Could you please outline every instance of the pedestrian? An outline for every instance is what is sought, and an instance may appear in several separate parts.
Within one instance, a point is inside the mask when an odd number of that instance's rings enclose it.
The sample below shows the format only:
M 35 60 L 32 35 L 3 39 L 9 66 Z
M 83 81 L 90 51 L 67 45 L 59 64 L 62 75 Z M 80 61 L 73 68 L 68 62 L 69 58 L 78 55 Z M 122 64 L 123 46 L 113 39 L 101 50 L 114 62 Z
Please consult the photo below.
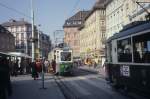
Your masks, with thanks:
M 36 62 L 36 64 L 37 72 L 40 73 L 42 72 L 42 62 L 39 58 Z
M 52 61 L 51 65 L 52 63 L 53 72 L 56 73 L 56 61 L 54 60 L 52 60 Z
M 98 67 L 97 66 L 97 64 L 94 60 L 94 68 Z
M 19 60 L 16 60 L 14 64 L 13 71 L 14 76 L 17 76 L 18 75 L 19 65 L 18 64 Z
M 44 61 L 45 71 L 47 74 L 48 72 L 49 62 L 50 61 L 46 60 Z
M 37 66 L 36 65 L 35 61 L 31 63 L 32 75 L 32 76 L 34 79 L 35 81 L 38 77 Z
M 31 64 L 32 64 L 31 60 L 28 60 L 27 67 L 27 73 L 29 74 L 33 73 L 31 71 L 32 67 Z
M 12 94 L 12 89 L 10 79 L 10 71 L 8 61 L 6 58 L 0 58 L 0 99 L 6 99 L 6 90 L 9 96 Z

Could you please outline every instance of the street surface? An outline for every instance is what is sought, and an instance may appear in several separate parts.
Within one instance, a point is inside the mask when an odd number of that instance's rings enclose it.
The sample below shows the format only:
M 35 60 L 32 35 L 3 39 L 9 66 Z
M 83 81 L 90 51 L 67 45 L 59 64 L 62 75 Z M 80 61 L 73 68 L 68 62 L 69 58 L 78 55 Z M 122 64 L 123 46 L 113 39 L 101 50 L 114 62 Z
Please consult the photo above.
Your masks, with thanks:
M 12 82 L 13 90 L 13 95 L 8 99 L 131 99 L 131 97 L 125 96 L 111 88 L 111 86 L 107 84 L 107 83 L 100 74 L 98 74 L 95 72 L 90 72 L 80 69 L 74 72 L 77 72 L 73 75 L 75 76 L 62 77 L 59 77 L 56 81 L 54 76 L 50 74 L 46 74 L 45 77 L 45 85 L 46 89 L 41 89 L 42 87 L 41 77 L 37 80 L 33 80 L 30 75 L 25 75 L 11 78 Z M 57 80 L 57 84 L 56 82 Z
M 59 89 L 54 81 L 52 76 L 50 75 L 45 77 L 45 87 L 48 89 L 40 89 L 42 88 L 42 84 L 41 79 L 35 80 L 32 79 L 30 75 L 25 75 L 23 76 L 19 76 L 15 78 L 15 77 L 12 78 L 13 94 L 10 98 L 9 96 L 9 99 L 66 99 L 63 96 L 63 95 Z

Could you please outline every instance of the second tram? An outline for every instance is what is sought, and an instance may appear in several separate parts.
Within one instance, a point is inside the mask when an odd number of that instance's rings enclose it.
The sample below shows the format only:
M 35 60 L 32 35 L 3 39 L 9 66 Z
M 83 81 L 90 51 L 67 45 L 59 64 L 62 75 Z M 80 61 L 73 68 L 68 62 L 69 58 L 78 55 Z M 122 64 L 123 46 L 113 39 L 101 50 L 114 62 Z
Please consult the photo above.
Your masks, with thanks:
M 106 68 L 108 77 L 107 77 L 111 84 L 117 88 L 121 88 L 129 91 L 133 91 L 141 93 L 143 93 L 146 95 L 150 95 L 150 22 L 146 22 L 142 21 L 144 22 L 137 22 L 133 24 L 133 23 L 129 25 L 124 29 L 118 33 L 111 37 L 107 40 L 106 49 L 107 47 L 106 54 L 106 58 L 107 56 L 106 63 Z
M 52 50 L 51 53 L 50 58 L 51 56 L 51 60 L 55 60 L 56 64 L 56 68 L 54 69 L 56 69 L 55 72 L 60 75 L 72 74 L 70 73 L 72 73 L 73 63 L 72 50 L 67 48 L 56 48 Z

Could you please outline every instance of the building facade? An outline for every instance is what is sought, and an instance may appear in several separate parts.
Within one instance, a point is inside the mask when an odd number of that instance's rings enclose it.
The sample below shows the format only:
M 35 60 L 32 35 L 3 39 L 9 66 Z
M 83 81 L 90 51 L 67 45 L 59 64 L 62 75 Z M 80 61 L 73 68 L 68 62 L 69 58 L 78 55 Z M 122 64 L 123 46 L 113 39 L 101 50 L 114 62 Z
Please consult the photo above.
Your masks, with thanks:
M 0 52 L 14 52 L 15 50 L 15 37 L 6 29 L 2 26 L 0 24 L 0 40 L 1 44 L 0 48 Z
M 44 32 L 39 31 L 39 46 L 38 44 L 39 52 L 39 57 L 43 57 L 41 58 L 45 57 L 43 58 L 48 58 L 48 53 L 50 52 L 51 48 L 51 42 L 50 37 L 46 34 L 42 33 Z
M 124 26 L 132 22 L 137 21 L 142 21 L 146 20 L 146 18 L 147 12 L 141 7 L 139 6 L 142 5 L 146 10 L 150 11 L 150 3 L 140 3 L 140 5 L 139 5 L 135 2 L 150 2 L 149 0 L 108 0 L 107 4 L 106 5 L 106 30 L 107 38 L 108 38 L 114 34 L 119 32 Z
M 74 15 L 65 21 L 65 23 L 63 27 L 65 33 L 64 38 L 64 44 L 65 42 L 68 46 L 69 44 L 69 47 L 73 49 L 73 56 L 75 57 L 79 57 L 80 55 L 80 37 L 78 28 L 83 24 L 83 21 L 86 16 L 89 12 L 90 11 L 80 11 L 78 12 Z
M 79 28 L 80 32 L 80 51 L 81 57 L 85 58 L 89 58 L 98 59 L 100 61 L 102 61 L 102 57 L 104 57 L 104 53 L 105 45 L 104 47 L 105 41 L 106 26 L 105 19 L 105 10 L 104 1 L 106 0 L 97 0 L 97 1 L 90 12 L 87 16 L 84 21 L 84 25 L 83 26 Z
M 32 36 L 32 29 L 31 24 L 24 20 L 25 19 L 17 20 L 12 19 L 7 22 L 3 23 L 2 22 L 2 26 L 4 26 L 10 33 L 11 31 L 12 36 L 13 34 L 15 38 L 15 46 L 16 52 L 19 52 L 27 54 L 30 56 L 32 56 L 32 40 L 31 42 Z M 37 38 L 38 33 L 36 27 L 36 25 L 35 28 L 35 33 L 34 31 L 35 35 L 36 40 Z M 35 49 L 37 49 L 37 40 L 35 43 Z M 36 55 L 34 56 L 37 56 L 37 52 Z

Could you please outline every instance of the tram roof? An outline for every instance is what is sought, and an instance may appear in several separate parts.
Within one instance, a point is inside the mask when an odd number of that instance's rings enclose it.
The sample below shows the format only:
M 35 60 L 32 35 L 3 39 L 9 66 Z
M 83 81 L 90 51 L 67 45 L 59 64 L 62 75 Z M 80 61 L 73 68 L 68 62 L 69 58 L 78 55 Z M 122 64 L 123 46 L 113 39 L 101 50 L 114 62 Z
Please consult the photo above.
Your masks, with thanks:
M 127 26 L 122 30 L 118 33 L 115 34 L 106 41 L 108 42 L 112 41 L 111 40 L 123 37 L 138 33 L 139 32 L 150 29 L 150 21 L 139 21 L 137 22 L 133 24 L 134 23 L 130 24 L 128 25 L 130 26 Z

